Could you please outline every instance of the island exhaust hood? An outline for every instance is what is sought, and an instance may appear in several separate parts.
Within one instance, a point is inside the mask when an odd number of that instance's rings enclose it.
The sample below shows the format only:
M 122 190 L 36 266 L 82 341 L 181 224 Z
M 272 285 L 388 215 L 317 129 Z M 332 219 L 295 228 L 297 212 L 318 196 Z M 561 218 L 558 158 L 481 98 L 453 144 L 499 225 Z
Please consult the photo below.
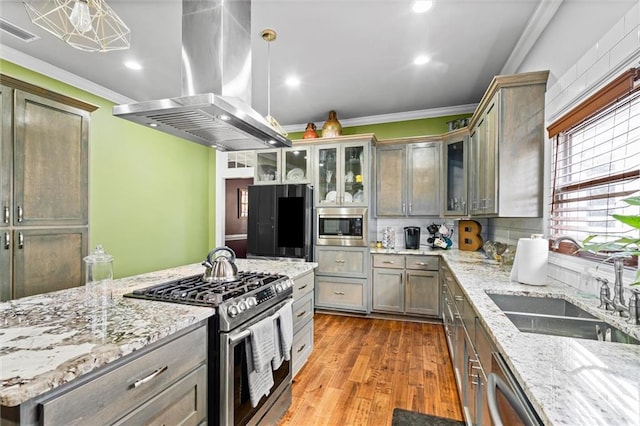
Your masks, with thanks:
M 251 0 L 236 0 L 232 1 L 216 0 L 195 1 L 182 0 L 182 96 L 178 97 L 113 106 L 113 115 L 222 151 L 252 150 L 279 147 L 290 147 L 292 142 L 269 125 L 266 119 L 250 107 L 251 101 Z

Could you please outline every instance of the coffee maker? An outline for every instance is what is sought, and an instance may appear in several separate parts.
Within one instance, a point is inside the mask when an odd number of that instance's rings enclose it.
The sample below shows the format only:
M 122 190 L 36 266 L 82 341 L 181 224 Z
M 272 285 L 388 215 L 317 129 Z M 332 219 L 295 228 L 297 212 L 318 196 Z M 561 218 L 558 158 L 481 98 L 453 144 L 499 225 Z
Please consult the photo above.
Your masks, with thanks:
M 404 228 L 404 232 L 405 246 L 406 249 L 419 249 L 420 245 L 420 227 L 413 226 L 409 226 Z

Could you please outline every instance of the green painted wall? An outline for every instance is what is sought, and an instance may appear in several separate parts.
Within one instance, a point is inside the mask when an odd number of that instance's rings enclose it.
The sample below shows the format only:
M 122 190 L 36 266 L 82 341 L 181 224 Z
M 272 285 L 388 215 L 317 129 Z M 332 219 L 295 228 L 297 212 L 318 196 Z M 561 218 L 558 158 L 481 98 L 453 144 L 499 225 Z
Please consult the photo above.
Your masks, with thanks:
M 473 114 L 461 114 L 455 115 L 421 119 L 368 125 L 347 127 L 343 127 L 343 135 L 353 135 L 369 133 L 375 133 L 377 140 L 384 139 L 405 137 L 442 134 L 447 132 L 448 128 L 447 122 L 457 119 L 469 117 Z M 302 139 L 304 132 L 304 131 L 288 133 L 291 140 Z M 318 130 L 319 135 L 322 136 L 320 129 Z
M 90 237 L 90 249 L 101 243 L 114 257 L 114 274 L 116 278 L 202 261 L 215 240 L 214 232 L 215 202 L 215 150 L 168 135 L 112 116 L 112 103 L 104 99 L 6 61 L 0 59 L 0 72 L 13 77 L 83 101 L 100 107 L 91 116 L 89 151 L 90 194 L 89 199 Z

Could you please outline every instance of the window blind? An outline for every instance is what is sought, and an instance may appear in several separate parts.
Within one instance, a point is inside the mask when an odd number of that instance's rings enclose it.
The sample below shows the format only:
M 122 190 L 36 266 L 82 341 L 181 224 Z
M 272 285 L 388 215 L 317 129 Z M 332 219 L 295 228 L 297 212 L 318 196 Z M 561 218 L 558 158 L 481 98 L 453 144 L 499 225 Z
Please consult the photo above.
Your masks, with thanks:
M 600 235 L 598 241 L 605 242 L 624 236 L 639 238 L 638 231 L 612 218 L 612 214 L 635 215 L 640 214 L 640 206 L 630 206 L 622 200 L 627 197 L 638 194 L 640 190 L 640 91 L 631 93 L 577 125 L 558 133 L 554 138 L 551 212 L 550 221 L 551 239 L 563 235 L 569 235 L 580 241 L 591 235 Z

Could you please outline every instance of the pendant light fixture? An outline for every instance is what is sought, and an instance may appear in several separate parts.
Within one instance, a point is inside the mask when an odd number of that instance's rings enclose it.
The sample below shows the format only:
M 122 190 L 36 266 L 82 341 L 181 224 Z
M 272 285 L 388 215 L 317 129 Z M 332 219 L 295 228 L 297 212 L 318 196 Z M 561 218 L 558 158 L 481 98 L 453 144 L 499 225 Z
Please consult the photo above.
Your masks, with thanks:
M 130 30 L 104 0 L 25 0 L 24 4 L 27 12 L 32 22 L 77 49 L 94 52 L 104 52 L 114 50 L 128 49 L 130 45 Z
M 288 134 L 280 125 L 275 118 L 271 116 L 270 107 L 271 94 L 270 73 L 270 43 L 274 41 L 277 37 L 277 33 L 272 29 L 265 29 L 261 31 L 261 36 L 267 43 L 267 53 L 268 57 L 267 72 L 267 114 L 266 119 L 270 126 L 279 133 L 286 137 Z

